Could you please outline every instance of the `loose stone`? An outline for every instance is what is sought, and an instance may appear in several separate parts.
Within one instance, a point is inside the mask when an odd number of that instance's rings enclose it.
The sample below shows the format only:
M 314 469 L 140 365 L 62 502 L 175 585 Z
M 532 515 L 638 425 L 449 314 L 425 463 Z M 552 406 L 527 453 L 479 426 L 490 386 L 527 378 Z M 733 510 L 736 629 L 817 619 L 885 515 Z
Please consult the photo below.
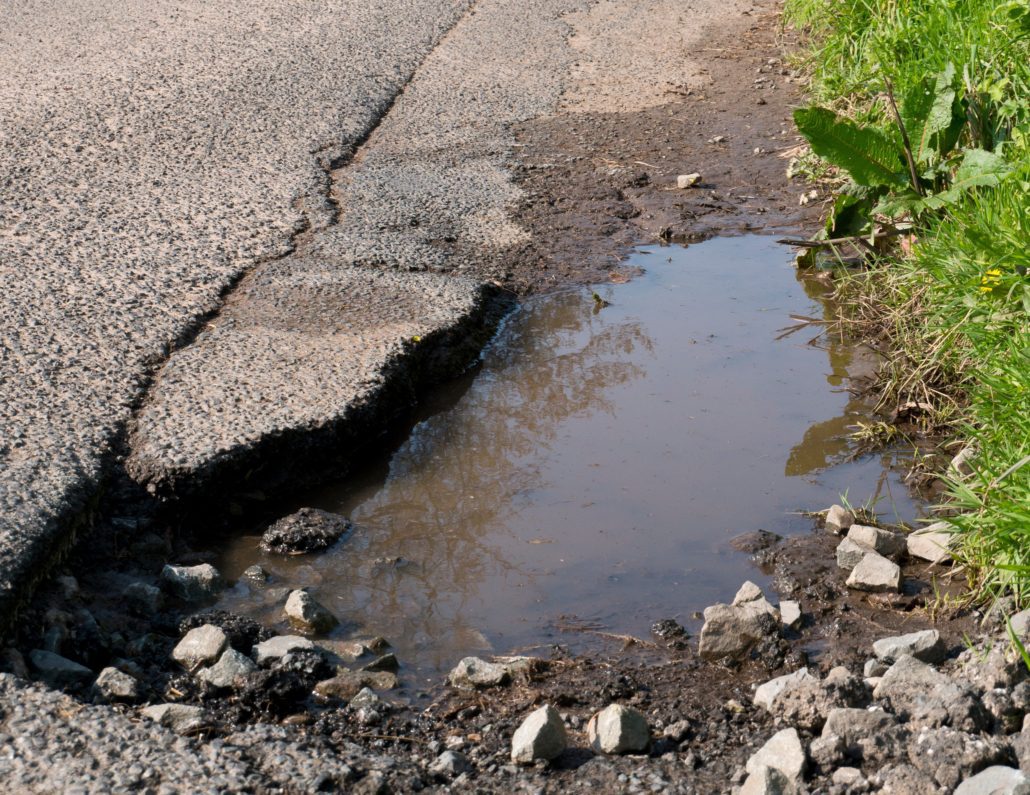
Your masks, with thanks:
M 863 525 L 852 525 L 845 537 L 862 546 L 875 551 L 887 557 L 894 557 L 899 555 L 905 550 L 906 541 L 903 535 L 880 528 Z
M 290 594 L 284 607 L 284 613 L 293 627 L 305 633 L 312 634 L 319 634 L 327 632 L 337 624 L 337 619 L 308 593 L 302 590 L 294 590 Z
M 954 526 L 947 522 L 938 522 L 913 532 L 906 539 L 908 556 L 936 564 L 948 562 L 952 557 L 951 548 L 956 539 Z
M 798 602 L 791 600 L 781 601 L 779 606 L 781 618 L 781 623 L 786 627 L 792 629 L 796 628 L 801 623 L 802 615 L 801 607 Z
M 96 690 L 105 700 L 120 702 L 133 702 L 138 700 L 140 695 L 140 684 L 136 678 L 113 667 L 107 667 L 100 672 L 94 684 Z
M 930 663 L 937 663 L 944 659 L 947 651 L 939 632 L 933 628 L 923 631 L 881 639 L 873 643 L 873 651 L 878 659 L 887 662 L 892 663 L 905 655 L 910 655 L 923 662 Z
M 526 717 L 515 732 L 512 739 L 511 760 L 519 764 L 529 764 L 538 759 L 551 760 L 560 755 L 567 747 L 567 735 L 564 723 L 558 711 L 548 704 L 536 710 Z
M 122 595 L 129 610 L 136 615 L 145 617 L 153 615 L 162 609 L 164 600 L 161 590 L 155 586 L 141 581 L 131 583 L 123 590 Z
M 213 666 L 201 670 L 198 674 L 198 678 L 216 688 L 225 689 L 232 687 L 238 679 L 257 670 L 257 666 L 250 658 L 234 649 L 230 648 L 223 652 L 221 656 Z
M 835 504 L 828 509 L 824 523 L 824 528 L 828 531 L 838 535 L 850 528 L 854 522 L 854 514 L 841 506 Z
M 141 714 L 178 734 L 190 734 L 207 727 L 208 722 L 204 711 L 201 707 L 181 704 L 167 703 L 149 706 L 140 710 Z
M 617 754 L 641 752 L 648 747 L 650 740 L 650 731 L 646 718 L 638 710 L 618 704 L 612 704 L 591 717 L 587 727 L 588 742 L 593 750 L 606 754 Z
M 214 599 L 223 587 L 223 581 L 217 569 L 210 564 L 202 564 L 195 566 L 178 566 L 169 564 L 164 566 L 161 575 L 161 581 L 166 590 L 186 602 L 200 602 Z
M 955 790 L 955 795 L 1030 795 L 1030 779 L 1018 769 L 1004 766 L 991 766 L 964 781 Z
M 185 668 L 191 671 L 202 665 L 208 664 L 217 660 L 228 645 L 228 638 L 222 629 L 214 625 L 207 624 L 189 631 L 177 645 L 172 652 L 172 657 Z
M 462 754 L 453 750 L 447 750 L 440 754 L 440 756 L 430 765 L 429 770 L 434 775 L 446 778 L 453 778 L 468 770 L 470 766 L 467 758 Z
M 778 696 L 786 690 L 805 682 L 817 682 L 816 678 L 812 676 L 806 667 L 792 673 L 768 681 L 757 688 L 753 698 L 753 703 L 771 712 L 773 703 Z
M 701 173 L 690 173 L 692 174 L 678 175 L 677 178 L 677 188 L 682 189 L 686 189 L 692 187 L 700 182 L 702 178 Z
M 754 773 L 763 767 L 771 767 L 777 769 L 792 783 L 799 783 L 803 778 L 807 762 L 807 756 L 796 729 L 790 727 L 775 734 L 747 761 L 746 768 L 748 773 Z
M 89 668 L 50 651 L 36 649 L 29 652 L 29 659 L 32 666 L 43 681 L 54 688 L 72 687 L 84 684 L 92 679 L 93 673 Z
M 462 688 L 485 688 L 498 686 L 506 684 L 511 681 L 511 674 L 508 668 L 504 664 L 493 663 L 474 657 L 466 657 L 460 661 L 450 673 L 447 679 L 452 686 Z
M 254 658 L 259 666 L 264 666 L 280 659 L 292 651 L 298 650 L 313 649 L 314 645 L 311 641 L 304 637 L 292 635 L 283 635 L 273 637 L 254 646 Z
M 364 671 L 345 671 L 332 678 L 318 682 L 314 688 L 315 694 L 324 699 L 335 699 L 349 701 L 365 688 L 370 688 L 374 690 L 389 690 L 395 688 L 398 682 L 397 677 L 394 673 L 385 671 L 376 672 Z
M 329 547 L 351 528 L 351 524 L 345 517 L 317 509 L 303 508 L 298 511 L 277 521 L 268 528 L 262 537 L 261 546 L 265 551 L 283 555 L 296 555 L 320 551 Z
M 396 672 L 400 667 L 399 661 L 393 653 L 389 653 L 381 656 L 362 666 L 362 670 L 371 671 L 389 671 Z
M 759 598 L 732 605 L 719 604 L 710 606 L 704 610 L 705 621 L 699 641 L 699 653 L 703 659 L 715 660 L 727 657 L 742 658 L 756 644 L 766 638 L 779 636 L 780 612 L 763 597 Z M 750 590 L 745 584 L 745 593 Z
M 763 591 L 754 583 L 748 580 L 740 587 L 733 600 L 732 605 L 737 606 L 763 598 Z
M 901 585 L 901 571 L 899 566 L 876 552 L 869 551 L 852 571 L 846 583 L 847 587 L 870 592 L 899 592 Z
M 837 547 L 835 555 L 838 567 L 847 570 L 853 569 L 862 559 L 869 550 L 853 540 L 849 538 L 844 538 Z
M 739 795 L 793 795 L 796 791 L 795 787 L 778 769 L 767 766 L 762 766 L 750 774 L 739 791 Z

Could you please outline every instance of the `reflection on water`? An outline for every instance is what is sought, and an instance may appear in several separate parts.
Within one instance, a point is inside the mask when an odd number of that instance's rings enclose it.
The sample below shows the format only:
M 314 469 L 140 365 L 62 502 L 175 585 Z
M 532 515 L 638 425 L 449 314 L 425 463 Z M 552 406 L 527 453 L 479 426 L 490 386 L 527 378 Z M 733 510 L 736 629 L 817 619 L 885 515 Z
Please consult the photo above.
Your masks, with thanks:
M 274 585 L 309 588 L 345 622 L 339 633 L 372 632 L 388 637 L 409 669 L 430 672 L 447 667 L 463 654 L 577 640 L 555 630 L 559 617 L 569 614 L 619 632 L 645 633 L 652 620 L 673 615 L 688 624 L 689 613 L 731 596 L 744 578 L 760 579 L 744 556 L 727 549 L 728 538 L 759 527 L 783 534 L 809 530 L 810 523 L 795 511 L 825 506 L 846 490 L 854 503 L 881 492 L 893 477 L 878 456 L 825 469 L 848 455 L 846 429 L 865 408 L 851 400 L 845 388 L 855 351 L 820 336 L 815 323 L 785 335 L 784 328 L 823 317 L 818 284 L 796 280 L 785 253 L 765 237 L 716 240 L 686 249 L 649 248 L 634 257 L 648 272 L 630 283 L 598 290 L 612 304 L 597 313 L 588 289 L 531 299 L 503 328 L 476 377 L 440 411 L 416 425 L 382 471 L 299 500 L 351 516 L 356 532 L 328 553 L 317 557 L 283 560 L 261 554 L 252 535 L 237 540 L 223 563 L 231 576 L 257 561 L 276 574 Z M 241 586 L 227 596 L 225 606 L 253 611 L 257 596 Z M 898 486 L 894 510 L 907 519 L 914 509 Z M 279 619 L 275 592 L 262 605 L 265 620 Z

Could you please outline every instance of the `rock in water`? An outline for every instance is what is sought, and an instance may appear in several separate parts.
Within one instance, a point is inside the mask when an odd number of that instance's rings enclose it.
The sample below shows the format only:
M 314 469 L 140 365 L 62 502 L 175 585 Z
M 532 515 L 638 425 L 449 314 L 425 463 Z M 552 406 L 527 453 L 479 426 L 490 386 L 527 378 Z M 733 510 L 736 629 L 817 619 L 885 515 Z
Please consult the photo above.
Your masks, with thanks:
M 323 606 L 305 591 L 295 590 L 290 593 L 284 608 L 284 613 L 293 627 L 307 634 L 319 634 L 324 633 L 331 629 L 338 623 L 336 618 Z
M 899 566 L 876 552 L 869 550 L 852 571 L 846 583 L 849 588 L 872 592 L 899 592 L 901 587 L 901 571 Z
M 169 564 L 164 566 L 161 575 L 161 581 L 166 590 L 186 602 L 195 602 L 213 600 L 224 585 L 217 569 L 208 563 L 195 566 L 178 566 Z
M 593 750 L 606 754 L 617 754 L 641 752 L 647 749 L 650 741 L 650 731 L 646 718 L 637 710 L 617 704 L 612 704 L 591 717 L 587 727 L 588 742 Z
M 532 713 L 523 721 L 514 734 L 512 740 L 511 758 L 514 763 L 529 764 L 538 759 L 551 760 L 560 755 L 567 748 L 567 736 L 565 727 L 560 715 L 551 705 L 545 705 Z
M 304 508 L 278 520 L 267 529 L 262 538 L 261 547 L 268 552 L 284 555 L 297 555 L 320 551 L 329 547 L 351 529 L 351 523 L 346 517 L 313 508 Z
M 208 664 L 217 660 L 228 645 L 228 639 L 226 635 L 219 627 L 208 624 L 189 631 L 177 645 L 172 652 L 172 657 L 185 668 L 191 671 L 202 665 Z

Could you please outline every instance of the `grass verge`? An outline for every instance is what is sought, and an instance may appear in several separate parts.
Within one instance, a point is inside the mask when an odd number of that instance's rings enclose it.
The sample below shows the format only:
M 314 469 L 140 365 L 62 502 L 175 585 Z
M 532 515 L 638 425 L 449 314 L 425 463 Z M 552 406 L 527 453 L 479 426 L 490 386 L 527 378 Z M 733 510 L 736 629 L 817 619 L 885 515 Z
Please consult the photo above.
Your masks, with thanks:
M 961 125 L 955 147 L 979 148 L 1004 159 L 1009 171 L 993 185 L 975 185 L 949 204 L 918 213 L 894 206 L 893 214 L 865 219 L 873 226 L 910 229 L 888 249 L 866 246 L 867 266 L 840 281 L 850 320 L 879 337 L 887 356 L 880 375 L 885 407 L 912 410 L 925 418 L 927 429 L 945 430 L 974 451 L 968 472 L 949 472 L 946 502 L 959 533 L 959 558 L 967 565 L 974 598 L 1014 596 L 1020 606 L 1030 603 L 1030 210 L 1030 0 L 787 0 L 786 20 L 808 31 L 809 48 L 806 52 L 812 98 L 864 126 L 899 139 L 892 98 L 918 91 L 928 77 L 955 66 L 955 113 Z M 936 165 L 938 185 L 956 184 L 961 174 L 944 161 Z M 915 170 L 910 156 L 897 164 L 899 173 Z M 917 191 L 932 189 L 913 173 L 911 182 Z

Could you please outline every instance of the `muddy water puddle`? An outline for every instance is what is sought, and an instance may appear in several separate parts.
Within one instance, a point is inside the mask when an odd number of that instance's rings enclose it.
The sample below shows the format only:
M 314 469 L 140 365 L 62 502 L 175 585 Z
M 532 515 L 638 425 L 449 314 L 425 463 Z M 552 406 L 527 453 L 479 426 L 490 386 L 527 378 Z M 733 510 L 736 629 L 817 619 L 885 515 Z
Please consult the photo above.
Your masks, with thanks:
M 306 587 L 343 621 L 335 636 L 376 634 L 388 637 L 407 672 L 431 676 L 467 654 L 535 651 L 554 643 L 575 647 L 599 642 L 599 631 L 647 636 L 651 622 L 669 616 L 696 630 L 693 613 L 716 601 L 727 601 L 745 578 L 769 584 L 729 539 L 760 528 L 782 535 L 810 532 L 813 521 L 798 512 L 828 505 L 845 492 L 855 505 L 876 497 L 889 518 L 912 519 L 915 513 L 892 454 L 850 459 L 849 428 L 870 410 L 847 392 L 848 375 L 869 366 L 868 358 L 821 335 L 824 284 L 796 276 L 785 250 L 766 237 L 715 239 L 689 248 L 643 247 L 626 265 L 645 269 L 627 284 L 597 286 L 602 305 L 584 288 L 529 299 L 504 325 L 474 378 L 451 385 L 433 397 L 434 408 L 387 459 L 357 478 L 298 498 L 282 512 L 307 504 L 345 514 L 354 521 L 354 531 L 324 555 L 284 559 L 260 553 L 255 534 L 239 536 L 225 553 L 222 568 L 232 578 L 258 562 L 274 575 L 263 590 L 237 584 L 220 605 L 281 625 L 282 588 Z

